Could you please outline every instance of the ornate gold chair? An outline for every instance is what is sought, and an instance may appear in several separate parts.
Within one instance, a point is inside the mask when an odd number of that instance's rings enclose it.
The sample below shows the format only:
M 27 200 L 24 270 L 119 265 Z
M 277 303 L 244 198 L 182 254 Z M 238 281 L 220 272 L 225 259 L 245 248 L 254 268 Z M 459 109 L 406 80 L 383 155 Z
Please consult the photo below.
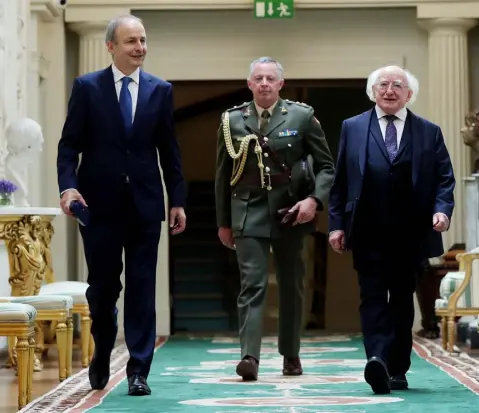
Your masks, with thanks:
M 56 335 L 56 344 L 58 352 L 59 376 L 59 380 L 62 381 L 71 376 L 72 370 L 73 323 L 72 316 L 73 299 L 69 296 L 31 296 L 9 297 L 0 297 L 0 302 L 6 302 L 28 304 L 35 308 L 37 311 L 36 321 L 38 326 L 36 334 L 36 351 L 39 356 L 38 360 L 33 361 L 40 363 L 40 359 L 45 345 L 43 339 L 44 329 L 43 322 L 52 322 L 52 326 Z M 13 345 L 8 346 L 13 348 Z
M 436 300 L 435 309 L 436 314 L 441 320 L 442 347 L 450 353 L 453 353 L 456 340 L 456 317 L 470 315 L 477 316 L 479 313 L 479 303 L 474 301 L 474 296 L 479 296 L 479 286 L 478 279 L 474 280 L 473 273 L 473 261 L 479 259 L 479 248 L 466 253 L 459 254 L 455 257 L 459 263 L 459 271 L 449 272 L 442 280 L 440 286 L 440 298 Z M 473 294 L 477 288 L 477 294 Z
M 88 287 L 87 283 L 76 281 L 53 281 L 42 285 L 38 294 L 40 296 L 53 296 L 58 295 L 71 297 L 73 301 L 72 314 L 79 314 L 81 318 L 81 335 L 80 342 L 82 367 L 88 367 L 94 351 L 94 343 L 90 332 L 91 322 L 89 306 L 86 297 L 86 291 Z
M 15 337 L 17 340 L 15 348 L 17 360 L 18 372 L 18 408 L 21 409 L 31 401 L 31 397 L 35 340 L 34 341 L 35 324 L 37 312 L 35 308 L 27 304 L 22 304 L 6 302 L 0 304 L 0 336 Z

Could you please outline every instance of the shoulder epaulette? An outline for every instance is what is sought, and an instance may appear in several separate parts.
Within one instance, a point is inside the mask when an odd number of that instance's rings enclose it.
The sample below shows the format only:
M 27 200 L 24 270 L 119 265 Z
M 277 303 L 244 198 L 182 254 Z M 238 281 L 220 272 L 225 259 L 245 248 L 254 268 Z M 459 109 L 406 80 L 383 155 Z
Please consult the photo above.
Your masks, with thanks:
M 230 111 L 238 110 L 243 108 L 249 105 L 251 103 L 249 102 L 244 102 L 244 103 L 233 107 L 226 110 L 227 111 L 229 112 Z
M 305 103 L 297 101 L 295 102 L 288 99 L 285 99 L 285 103 L 286 102 L 289 104 L 296 104 L 306 108 L 310 108 L 311 106 Z

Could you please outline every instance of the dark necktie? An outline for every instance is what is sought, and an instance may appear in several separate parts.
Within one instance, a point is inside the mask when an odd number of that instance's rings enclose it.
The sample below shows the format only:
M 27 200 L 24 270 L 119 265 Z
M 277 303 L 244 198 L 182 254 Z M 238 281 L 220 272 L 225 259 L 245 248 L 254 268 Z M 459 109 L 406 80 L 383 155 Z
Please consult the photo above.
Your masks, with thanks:
M 261 115 L 260 130 L 263 132 L 267 125 L 268 125 L 270 116 L 271 116 L 268 110 L 263 110 L 262 114 Z
M 127 131 L 131 130 L 132 122 L 132 98 L 128 86 L 132 79 L 126 76 L 122 80 L 122 86 L 121 88 L 119 102 L 124 123 L 124 125 Z
M 387 124 L 385 134 L 385 144 L 388 154 L 390 161 L 392 162 L 396 156 L 397 152 L 397 130 L 394 124 L 394 120 L 396 119 L 396 115 L 386 115 L 385 117 L 388 123 Z

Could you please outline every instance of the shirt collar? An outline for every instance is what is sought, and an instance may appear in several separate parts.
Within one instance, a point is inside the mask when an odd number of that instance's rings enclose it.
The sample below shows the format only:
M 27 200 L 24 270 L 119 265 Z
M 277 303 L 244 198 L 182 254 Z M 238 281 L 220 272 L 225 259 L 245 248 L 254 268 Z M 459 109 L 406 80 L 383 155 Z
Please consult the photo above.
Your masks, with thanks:
M 260 107 L 256 102 L 254 102 L 257 113 L 260 118 L 262 113 L 265 109 L 267 109 L 271 116 L 272 114 L 274 109 L 278 101 L 275 102 L 275 103 L 268 108 L 264 108 Z
M 115 65 L 116 64 L 112 64 L 112 70 L 114 78 L 115 83 L 119 81 L 124 77 L 127 76 L 119 70 Z M 139 84 L 139 76 L 140 68 L 137 68 L 129 77 L 137 84 Z
M 396 117 L 402 121 L 405 122 L 407 115 L 407 110 L 406 108 L 402 108 L 396 113 L 395 114 Z M 387 115 L 377 104 L 375 108 L 378 119 L 380 119 Z

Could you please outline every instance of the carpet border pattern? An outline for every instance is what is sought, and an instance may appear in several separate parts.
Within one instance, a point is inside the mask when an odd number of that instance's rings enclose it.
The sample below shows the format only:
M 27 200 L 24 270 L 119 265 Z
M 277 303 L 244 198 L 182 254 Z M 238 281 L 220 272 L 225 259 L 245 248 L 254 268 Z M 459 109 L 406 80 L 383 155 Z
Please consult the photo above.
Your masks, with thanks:
M 96 406 L 118 385 L 125 379 L 125 366 L 129 357 L 126 345 L 122 344 L 113 350 L 111 358 L 111 378 L 107 388 L 101 391 L 92 391 L 90 387 L 87 367 L 60 384 L 49 392 L 33 401 L 17 413 L 38 413 L 43 412 L 70 413 L 77 413 L 84 412 Z M 472 358 L 465 353 L 449 355 L 437 342 L 416 336 L 414 336 L 414 350 L 422 358 L 435 365 L 475 393 L 479 395 L 479 361 Z M 167 341 L 167 337 L 159 337 L 157 341 L 157 349 Z

